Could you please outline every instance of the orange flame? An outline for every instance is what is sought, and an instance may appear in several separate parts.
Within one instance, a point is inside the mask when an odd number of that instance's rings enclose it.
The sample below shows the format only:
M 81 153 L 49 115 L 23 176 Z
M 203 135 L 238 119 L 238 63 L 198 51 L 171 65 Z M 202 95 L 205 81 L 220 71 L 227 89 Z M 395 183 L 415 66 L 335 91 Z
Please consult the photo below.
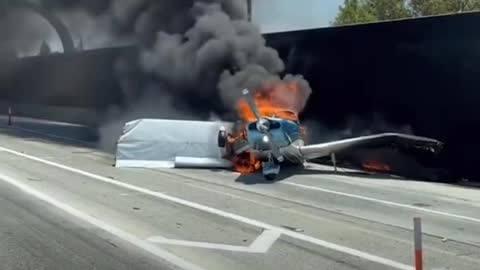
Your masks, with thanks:
M 253 96 L 259 112 L 262 117 L 276 117 L 294 121 L 298 121 L 298 113 L 302 110 L 309 95 L 302 93 L 298 82 L 289 82 L 277 81 L 268 83 L 262 88 L 256 91 Z M 233 161 L 235 170 L 243 174 L 252 173 L 261 169 L 261 162 L 251 153 L 244 153 L 244 154 L 236 156 Z M 257 120 L 247 101 L 243 97 L 237 101 L 237 109 L 240 119 L 247 123 Z
M 261 162 L 257 159 L 256 158 L 253 153 L 247 152 L 236 156 L 233 161 L 235 171 L 236 171 L 242 174 L 248 174 L 253 173 L 261 169 Z
M 260 115 L 266 117 L 277 117 L 290 120 L 297 121 L 298 117 L 297 115 L 303 108 L 306 97 L 303 97 L 299 86 L 296 82 L 275 82 L 266 85 L 265 87 L 255 92 L 254 99 L 259 111 Z M 241 119 L 247 122 L 255 121 L 256 119 L 254 114 L 247 101 L 242 97 L 237 104 L 237 110 Z
M 367 161 L 362 163 L 363 168 L 367 171 L 378 172 L 391 172 L 391 169 L 389 165 L 378 161 Z

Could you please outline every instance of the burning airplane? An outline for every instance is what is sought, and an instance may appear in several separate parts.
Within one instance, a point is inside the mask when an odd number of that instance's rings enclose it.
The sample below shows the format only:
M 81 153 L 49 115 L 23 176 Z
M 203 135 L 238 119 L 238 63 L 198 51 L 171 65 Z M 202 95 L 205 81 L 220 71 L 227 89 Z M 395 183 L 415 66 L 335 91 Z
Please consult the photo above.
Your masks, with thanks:
M 305 145 L 306 129 L 302 127 L 298 116 L 305 104 L 308 96 L 303 95 L 297 83 L 280 81 L 254 92 L 244 89 L 236 107 L 240 121 L 236 123 L 220 122 L 142 119 L 127 123 L 117 145 L 117 167 L 183 167 L 198 168 L 227 167 L 243 174 L 261 172 L 267 180 L 274 180 L 279 173 L 282 166 L 301 165 L 310 160 L 332 156 L 336 153 L 349 151 L 362 147 L 380 147 L 386 145 L 406 146 L 436 153 L 440 151 L 443 145 L 440 141 L 429 138 L 397 133 L 385 133 L 333 141 L 319 144 Z M 388 165 L 370 161 L 365 167 L 366 170 L 389 170 Z
M 304 143 L 305 130 L 300 124 L 298 113 L 293 108 L 298 108 L 299 100 L 303 99 L 299 96 L 294 83 L 264 92 L 260 91 L 254 95 L 247 89 L 243 90 L 243 99 L 239 102 L 238 111 L 243 122 L 240 129 L 229 135 L 223 127 L 218 133 L 218 146 L 227 148 L 227 158 L 233 161 L 235 169 L 242 173 L 251 173 L 260 170 L 267 180 L 274 180 L 279 173 L 282 165 L 295 164 L 302 164 L 306 161 L 332 155 L 336 152 L 344 152 L 354 148 L 378 146 L 389 144 L 400 144 L 421 149 L 435 153 L 441 150 L 443 144 L 435 139 L 396 133 L 385 133 L 334 141 L 320 144 L 308 145 Z M 388 165 L 367 164 L 366 170 L 372 167 L 388 170 Z

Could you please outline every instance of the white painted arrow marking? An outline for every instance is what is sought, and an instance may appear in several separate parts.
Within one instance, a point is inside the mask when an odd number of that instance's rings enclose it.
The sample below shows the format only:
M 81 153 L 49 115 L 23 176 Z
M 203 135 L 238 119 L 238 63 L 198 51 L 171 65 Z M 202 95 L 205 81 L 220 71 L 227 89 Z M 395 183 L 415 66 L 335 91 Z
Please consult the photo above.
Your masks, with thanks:
M 280 236 L 281 236 L 281 232 L 274 230 L 264 230 L 251 244 L 250 246 L 240 246 L 203 242 L 187 241 L 183 240 L 169 239 L 159 236 L 154 236 L 147 239 L 149 242 L 170 245 L 182 246 L 200 248 L 221 250 L 237 252 L 256 253 L 266 253 Z

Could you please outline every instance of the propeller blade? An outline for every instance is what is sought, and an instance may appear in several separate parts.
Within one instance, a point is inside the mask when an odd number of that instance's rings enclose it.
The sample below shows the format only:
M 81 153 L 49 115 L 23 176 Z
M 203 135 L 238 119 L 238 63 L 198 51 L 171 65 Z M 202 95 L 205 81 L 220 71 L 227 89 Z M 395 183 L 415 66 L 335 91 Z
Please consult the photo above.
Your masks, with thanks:
M 244 89 L 242 92 L 243 95 L 249 105 L 257 120 L 261 120 L 262 119 L 257 106 L 255 102 L 253 97 L 248 89 Z
M 278 145 L 276 145 L 273 141 L 273 137 L 271 133 L 270 132 L 270 124 L 268 120 L 261 117 L 258 108 L 252 95 L 248 89 L 244 89 L 242 92 L 243 95 L 250 107 L 252 111 L 257 119 L 257 129 L 261 132 L 265 134 L 266 137 L 267 135 L 268 141 L 268 145 L 269 143 L 272 153 L 273 157 L 274 157 L 279 161 L 283 161 L 283 157 L 280 152 Z
M 244 89 L 242 93 L 248 104 L 255 116 L 257 120 L 257 128 L 260 132 L 265 133 L 269 130 L 270 126 L 268 120 L 262 118 L 260 114 L 257 106 L 255 102 L 253 97 L 248 89 Z

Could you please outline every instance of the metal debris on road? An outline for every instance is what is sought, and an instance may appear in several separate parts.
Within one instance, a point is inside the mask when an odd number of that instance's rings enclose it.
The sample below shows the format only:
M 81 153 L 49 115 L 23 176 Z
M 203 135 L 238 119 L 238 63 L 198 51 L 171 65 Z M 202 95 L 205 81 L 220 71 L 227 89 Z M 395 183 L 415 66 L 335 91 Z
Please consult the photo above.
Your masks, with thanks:
M 304 232 L 304 231 L 303 229 L 287 226 L 280 226 L 282 227 L 289 230 L 297 232 Z

